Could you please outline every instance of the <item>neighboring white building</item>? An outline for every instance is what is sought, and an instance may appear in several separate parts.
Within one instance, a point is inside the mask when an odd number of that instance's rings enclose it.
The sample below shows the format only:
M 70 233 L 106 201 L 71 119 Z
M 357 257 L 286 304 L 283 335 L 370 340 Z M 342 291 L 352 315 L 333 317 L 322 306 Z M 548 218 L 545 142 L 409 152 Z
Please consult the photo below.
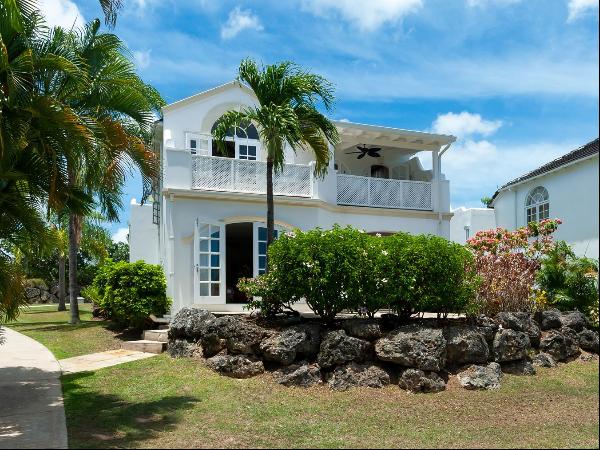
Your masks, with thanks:
M 512 230 L 523 226 L 532 221 L 537 221 L 547 218 L 560 218 L 563 222 L 555 235 L 556 239 L 564 240 L 570 244 L 578 255 L 598 258 L 599 208 L 598 139 L 591 142 L 560 157 L 506 184 L 497 190 L 492 199 L 491 208 L 459 208 L 453 211 L 450 228 L 450 239 L 461 244 L 479 231 L 500 227 Z
M 158 254 L 158 262 L 164 267 L 174 312 L 188 305 L 218 306 L 246 301 L 236 287 L 238 278 L 255 276 L 264 271 L 266 244 L 266 163 L 257 131 L 252 124 L 245 130 L 239 130 L 227 140 L 227 156 L 220 156 L 212 140 L 211 131 L 222 114 L 229 110 L 258 104 L 253 92 L 238 82 L 231 82 L 164 107 L 160 144 L 162 178 L 153 207 L 131 205 L 130 238 L 132 243 L 130 260 L 153 258 L 155 247 Z M 275 222 L 279 230 L 329 228 L 335 224 L 355 226 L 369 232 L 396 232 L 429 233 L 450 238 L 450 211 L 449 182 L 440 171 L 441 156 L 456 138 L 450 136 L 336 121 L 342 143 L 331 149 L 333 156 L 327 175 L 322 179 L 313 177 L 314 162 L 310 152 L 286 150 L 286 164 L 282 173 L 275 176 Z M 364 155 L 358 147 L 371 149 L 377 146 L 380 157 Z M 417 154 L 431 159 L 431 170 L 424 170 Z
M 598 258 L 599 214 L 599 152 L 598 139 L 591 142 L 560 157 L 506 184 L 497 190 L 493 197 L 492 205 L 494 209 L 497 226 L 510 229 L 521 227 L 532 221 L 537 221 L 547 218 L 560 218 L 563 222 L 554 238 L 567 241 L 577 254 Z
M 464 245 L 468 239 L 474 236 L 477 232 L 496 228 L 495 214 L 493 209 L 485 208 L 469 208 L 461 207 L 452 211 L 453 216 L 450 222 L 450 240 Z

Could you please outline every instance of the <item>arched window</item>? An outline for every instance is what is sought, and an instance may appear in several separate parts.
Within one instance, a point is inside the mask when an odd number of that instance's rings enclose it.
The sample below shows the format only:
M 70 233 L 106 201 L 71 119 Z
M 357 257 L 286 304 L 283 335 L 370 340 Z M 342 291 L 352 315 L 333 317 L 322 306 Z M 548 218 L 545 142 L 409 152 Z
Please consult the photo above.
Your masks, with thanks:
M 235 135 L 240 138 L 245 138 L 249 139 L 258 140 L 259 138 L 258 132 L 254 124 L 250 123 L 249 125 L 244 124 L 240 124 L 236 129 Z M 217 120 L 213 125 L 211 129 L 211 134 L 213 134 L 220 121 L 221 120 Z M 233 129 L 229 129 L 227 133 L 227 137 L 234 138 Z
M 536 222 L 549 218 L 549 195 L 547 189 L 541 186 L 538 186 L 530 191 L 526 200 L 526 219 L 527 223 Z

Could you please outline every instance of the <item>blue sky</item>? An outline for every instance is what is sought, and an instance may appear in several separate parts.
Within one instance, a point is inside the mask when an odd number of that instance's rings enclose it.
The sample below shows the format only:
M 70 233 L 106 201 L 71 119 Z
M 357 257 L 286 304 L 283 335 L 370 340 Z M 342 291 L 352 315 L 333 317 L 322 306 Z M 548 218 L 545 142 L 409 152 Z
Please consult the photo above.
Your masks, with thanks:
M 125 0 L 115 32 L 128 44 L 143 79 L 157 87 L 168 103 L 234 79 L 239 61 L 248 55 L 266 63 L 289 59 L 327 77 L 336 85 L 337 103 L 332 118 L 394 127 L 450 133 L 459 138 L 442 160 L 442 168 L 451 182 L 452 206 L 480 206 L 479 199 L 494 192 L 497 186 L 598 136 L 598 0 L 350 0 L 228 1 L 224 0 Z M 64 25 L 82 22 L 102 15 L 97 0 L 40 0 L 50 23 Z M 121 222 L 111 225 L 111 230 L 122 238 L 128 217 L 127 206 L 131 197 L 139 198 L 141 190 L 139 178 L 134 176 L 127 185 Z

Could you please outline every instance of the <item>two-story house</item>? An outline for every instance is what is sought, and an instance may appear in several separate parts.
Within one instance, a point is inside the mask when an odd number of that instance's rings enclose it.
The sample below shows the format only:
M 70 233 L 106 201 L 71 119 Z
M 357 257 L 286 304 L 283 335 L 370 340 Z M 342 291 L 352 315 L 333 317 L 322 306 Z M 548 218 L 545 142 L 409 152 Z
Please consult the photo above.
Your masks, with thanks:
M 226 155 L 218 152 L 211 133 L 222 114 L 229 110 L 255 105 L 257 101 L 251 90 L 235 81 L 176 102 L 164 107 L 162 125 L 158 127 L 158 150 L 161 156 L 162 176 L 154 203 L 149 205 L 131 204 L 130 229 L 131 260 L 143 259 L 163 265 L 168 283 L 168 293 L 173 299 L 173 313 L 190 304 L 227 310 L 227 305 L 247 300 L 236 288 L 238 278 L 255 276 L 265 271 L 266 251 L 266 163 L 257 129 L 251 124 L 245 129 L 237 129 L 227 138 Z M 331 150 L 333 155 L 327 175 L 322 178 L 315 178 L 313 157 L 309 151 L 294 152 L 286 147 L 284 170 L 274 177 L 275 221 L 279 232 L 295 229 L 330 228 L 335 224 L 350 225 L 372 233 L 389 233 L 399 231 L 426 233 L 449 237 L 450 206 L 449 183 L 440 171 L 440 159 L 456 138 L 449 136 L 341 121 L 336 123 L 342 141 Z M 430 158 L 431 170 L 425 170 L 419 158 Z

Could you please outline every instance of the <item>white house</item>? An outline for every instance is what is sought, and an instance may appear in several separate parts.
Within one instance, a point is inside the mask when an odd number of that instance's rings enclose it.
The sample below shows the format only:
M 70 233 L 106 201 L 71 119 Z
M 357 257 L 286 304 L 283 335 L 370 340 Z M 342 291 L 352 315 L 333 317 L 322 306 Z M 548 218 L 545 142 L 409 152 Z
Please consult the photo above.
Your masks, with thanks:
M 499 227 L 511 230 L 521 227 L 532 221 L 537 221 L 547 218 L 560 218 L 563 222 L 554 238 L 567 241 L 578 255 L 598 258 L 599 250 L 599 204 L 598 139 L 597 139 L 505 184 L 495 192 L 490 209 L 475 208 L 455 210 L 451 223 L 451 239 L 457 242 L 465 242 L 466 232 L 473 236 L 477 231 Z
M 189 304 L 225 310 L 227 304 L 245 302 L 245 297 L 235 288 L 239 277 L 256 276 L 264 271 L 266 244 L 266 162 L 257 131 L 252 124 L 244 130 L 239 129 L 227 139 L 227 155 L 219 154 L 210 135 L 216 122 L 227 110 L 256 105 L 257 101 L 251 90 L 234 81 L 163 107 L 162 127 L 158 128 L 162 170 L 162 177 L 153 205 L 131 205 L 130 234 L 132 241 L 130 260 L 145 259 L 163 265 L 168 282 L 168 293 L 173 299 L 173 312 Z M 275 176 L 275 220 L 278 230 L 329 228 L 336 224 L 354 226 L 373 233 L 403 231 L 434 234 L 450 238 L 450 216 L 449 182 L 441 172 L 440 159 L 456 138 L 449 136 L 340 121 L 336 123 L 342 142 L 330 151 L 333 155 L 327 175 L 323 179 L 313 176 L 314 161 L 310 151 L 294 152 L 286 147 L 284 171 Z M 419 157 L 430 158 L 432 170 L 424 170 Z M 154 224 L 148 228 L 151 217 Z
M 599 214 L 599 153 L 598 138 L 538 168 L 507 183 L 495 192 L 491 206 L 494 207 L 497 226 L 512 229 L 523 226 L 532 221 L 537 221 L 547 218 L 560 218 L 563 222 L 555 235 L 556 239 L 564 240 L 569 243 L 577 254 L 598 258 Z

